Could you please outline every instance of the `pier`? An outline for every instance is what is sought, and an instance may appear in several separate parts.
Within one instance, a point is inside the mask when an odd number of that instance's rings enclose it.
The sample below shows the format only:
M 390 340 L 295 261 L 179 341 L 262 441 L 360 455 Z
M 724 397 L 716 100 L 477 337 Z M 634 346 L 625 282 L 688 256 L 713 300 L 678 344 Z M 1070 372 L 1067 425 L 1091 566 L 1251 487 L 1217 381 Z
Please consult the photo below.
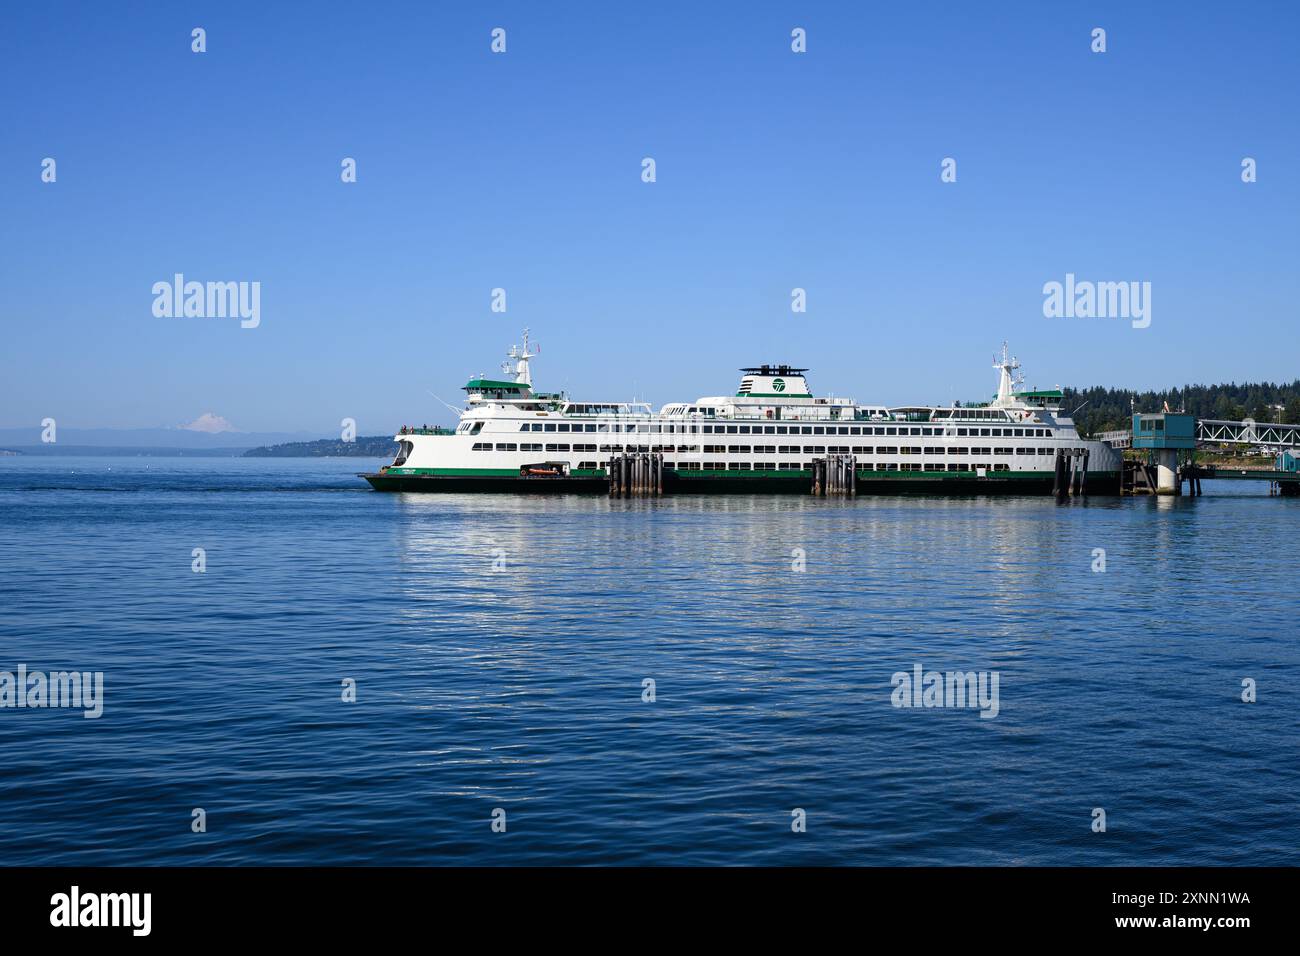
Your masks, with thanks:
M 608 492 L 610 497 L 647 497 L 662 496 L 664 492 L 664 455 L 657 452 L 616 455 L 610 458 L 607 466 Z
M 856 496 L 858 480 L 856 455 L 833 455 L 826 458 L 817 458 L 812 460 L 812 482 L 811 493 L 815 496 Z
M 1056 454 L 1054 471 L 1053 494 L 1057 501 L 1063 501 L 1070 497 L 1087 496 L 1087 469 L 1090 456 L 1089 452 L 1085 451 L 1081 454 L 1068 454 L 1062 451 Z
M 1270 492 L 1289 497 L 1300 495 L 1300 425 L 1260 423 L 1250 419 L 1239 421 L 1204 419 L 1181 413 L 1135 413 L 1130 430 L 1101 433 L 1099 439 L 1117 449 L 1146 450 L 1146 461 L 1126 459 L 1121 494 L 1182 495 L 1184 478 L 1190 495 L 1200 495 L 1202 479 L 1217 479 L 1269 481 Z M 1198 464 L 1195 459 L 1196 450 L 1223 444 L 1275 454 L 1274 468 L 1245 468 Z

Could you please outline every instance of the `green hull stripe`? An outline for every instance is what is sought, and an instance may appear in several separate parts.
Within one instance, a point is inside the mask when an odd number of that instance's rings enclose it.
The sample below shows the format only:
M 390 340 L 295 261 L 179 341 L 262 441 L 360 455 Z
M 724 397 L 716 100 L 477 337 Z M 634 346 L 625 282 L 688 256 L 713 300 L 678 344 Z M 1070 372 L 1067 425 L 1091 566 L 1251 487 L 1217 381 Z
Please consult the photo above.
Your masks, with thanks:
M 921 480 L 941 480 L 947 478 L 973 479 L 979 477 L 975 471 L 944 471 L 858 470 L 858 481 L 910 479 Z M 675 470 L 676 475 L 683 478 L 704 477 L 747 477 L 756 478 L 811 477 L 812 469 L 786 469 L 782 470 Z M 988 471 L 985 478 L 1029 480 L 1053 479 L 1053 471 Z M 1109 471 L 1089 471 L 1088 476 L 1102 478 L 1119 476 L 1119 472 Z
M 384 474 L 395 476 L 457 476 L 498 477 L 519 476 L 518 468 L 495 469 L 489 468 L 391 468 Z

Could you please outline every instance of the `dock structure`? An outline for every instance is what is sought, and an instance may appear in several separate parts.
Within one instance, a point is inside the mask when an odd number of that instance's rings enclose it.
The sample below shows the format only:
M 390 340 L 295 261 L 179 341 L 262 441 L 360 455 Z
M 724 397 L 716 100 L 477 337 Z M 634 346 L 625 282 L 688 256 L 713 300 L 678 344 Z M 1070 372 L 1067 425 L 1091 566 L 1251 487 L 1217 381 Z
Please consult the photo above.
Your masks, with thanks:
M 1183 469 L 1183 476 L 1189 480 L 1189 494 L 1200 494 L 1200 482 L 1204 479 L 1235 480 L 1268 480 L 1270 493 L 1288 497 L 1300 496 L 1300 474 L 1294 470 L 1243 468 L 1191 464 Z
M 1087 473 L 1090 451 L 1074 452 L 1058 451 L 1055 459 L 1053 495 L 1059 503 L 1071 497 L 1082 497 L 1087 495 Z
M 617 455 L 610 458 L 606 471 L 610 497 L 643 497 L 662 496 L 664 492 L 664 458 L 661 452 L 649 452 Z
M 1156 480 L 1154 467 L 1148 463 L 1134 459 L 1125 459 L 1121 482 L 1121 495 L 1156 495 Z
M 857 456 L 839 454 L 812 460 L 812 480 L 811 493 L 815 496 L 840 496 L 855 497 L 857 492 Z
M 1133 415 L 1131 431 L 1104 432 L 1099 438 L 1116 449 L 1130 448 L 1147 452 L 1145 461 L 1126 460 L 1120 494 L 1182 495 L 1185 478 L 1189 496 L 1201 495 L 1203 479 L 1264 480 L 1270 482 L 1270 492 L 1290 497 L 1300 495 L 1300 425 L 1260 423 L 1250 419 L 1239 421 L 1199 419 L 1186 413 L 1137 413 Z M 1197 448 L 1225 444 L 1275 452 L 1275 468 L 1230 468 L 1200 465 L 1194 460 Z

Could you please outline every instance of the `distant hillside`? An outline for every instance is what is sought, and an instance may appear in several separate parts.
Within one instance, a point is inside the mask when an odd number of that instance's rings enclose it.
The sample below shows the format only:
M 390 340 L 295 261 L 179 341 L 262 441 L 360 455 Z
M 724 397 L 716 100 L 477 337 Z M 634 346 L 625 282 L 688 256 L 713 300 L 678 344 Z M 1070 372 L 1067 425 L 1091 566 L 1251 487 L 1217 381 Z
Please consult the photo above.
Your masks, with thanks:
M 285 443 L 254 448 L 244 452 L 243 457 L 346 457 L 393 458 L 398 448 L 391 436 L 372 436 L 368 437 L 357 437 L 353 442 L 345 442 L 340 439 L 325 439 L 313 441 Z
M 248 447 L 215 447 L 211 448 L 191 447 L 72 445 L 61 441 L 56 444 L 42 444 L 23 446 L 12 450 L 0 451 L 0 455 L 55 456 L 125 457 L 238 457 L 246 451 Z
M 144 450 L 147 454 L 159 449 L 173 449 L 213 451 L 218 454 L 239 454 L 252 447 L 295 441 L 307 441 L 319 436 L 323 432 L 245 432 L 235 431 L 203 432 L 180 428 L 83 428 L 61 422 L 57 428 L 57 442 L 47 442 L 46 430 L 38 422 L 25 427 L 0 427 L 0 447 L 19 450 L 31 454 L 114 454 L 114 449 Z

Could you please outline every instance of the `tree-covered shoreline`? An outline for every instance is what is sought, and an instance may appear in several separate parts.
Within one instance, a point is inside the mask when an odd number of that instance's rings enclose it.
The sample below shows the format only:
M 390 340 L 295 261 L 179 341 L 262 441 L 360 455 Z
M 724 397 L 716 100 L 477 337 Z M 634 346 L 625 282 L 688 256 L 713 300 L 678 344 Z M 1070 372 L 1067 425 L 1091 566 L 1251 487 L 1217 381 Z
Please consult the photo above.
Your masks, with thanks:
M 304 442 L 292 442 L 254 448 L 244 452 L 243 457 L 357 457 L 391 459 L 397 454 L 397 445 L 390 436 L 358 437 L 349 443 L 339 439 L 326 439 Z
M 1272 382 L 1210 385 L 1191 385 L 1172 389 L 1139 391 L 1096 386 L 1082 389 L 1071 387 L 1063 388 L 1062 408 L 1067 413 L 1077 411 L 1075 421 L 1081 435 L 1094 435 L 1102 431 L 1129 429 L 1132 412 L 1163 412 L 1166 402 L 1171 411 L 1182 411 L 1202 419 L 1242 420 L 1249 417 L 1259 421 L 1300 424 L 1300 379 L 1288 384 L 1276 384 Z

